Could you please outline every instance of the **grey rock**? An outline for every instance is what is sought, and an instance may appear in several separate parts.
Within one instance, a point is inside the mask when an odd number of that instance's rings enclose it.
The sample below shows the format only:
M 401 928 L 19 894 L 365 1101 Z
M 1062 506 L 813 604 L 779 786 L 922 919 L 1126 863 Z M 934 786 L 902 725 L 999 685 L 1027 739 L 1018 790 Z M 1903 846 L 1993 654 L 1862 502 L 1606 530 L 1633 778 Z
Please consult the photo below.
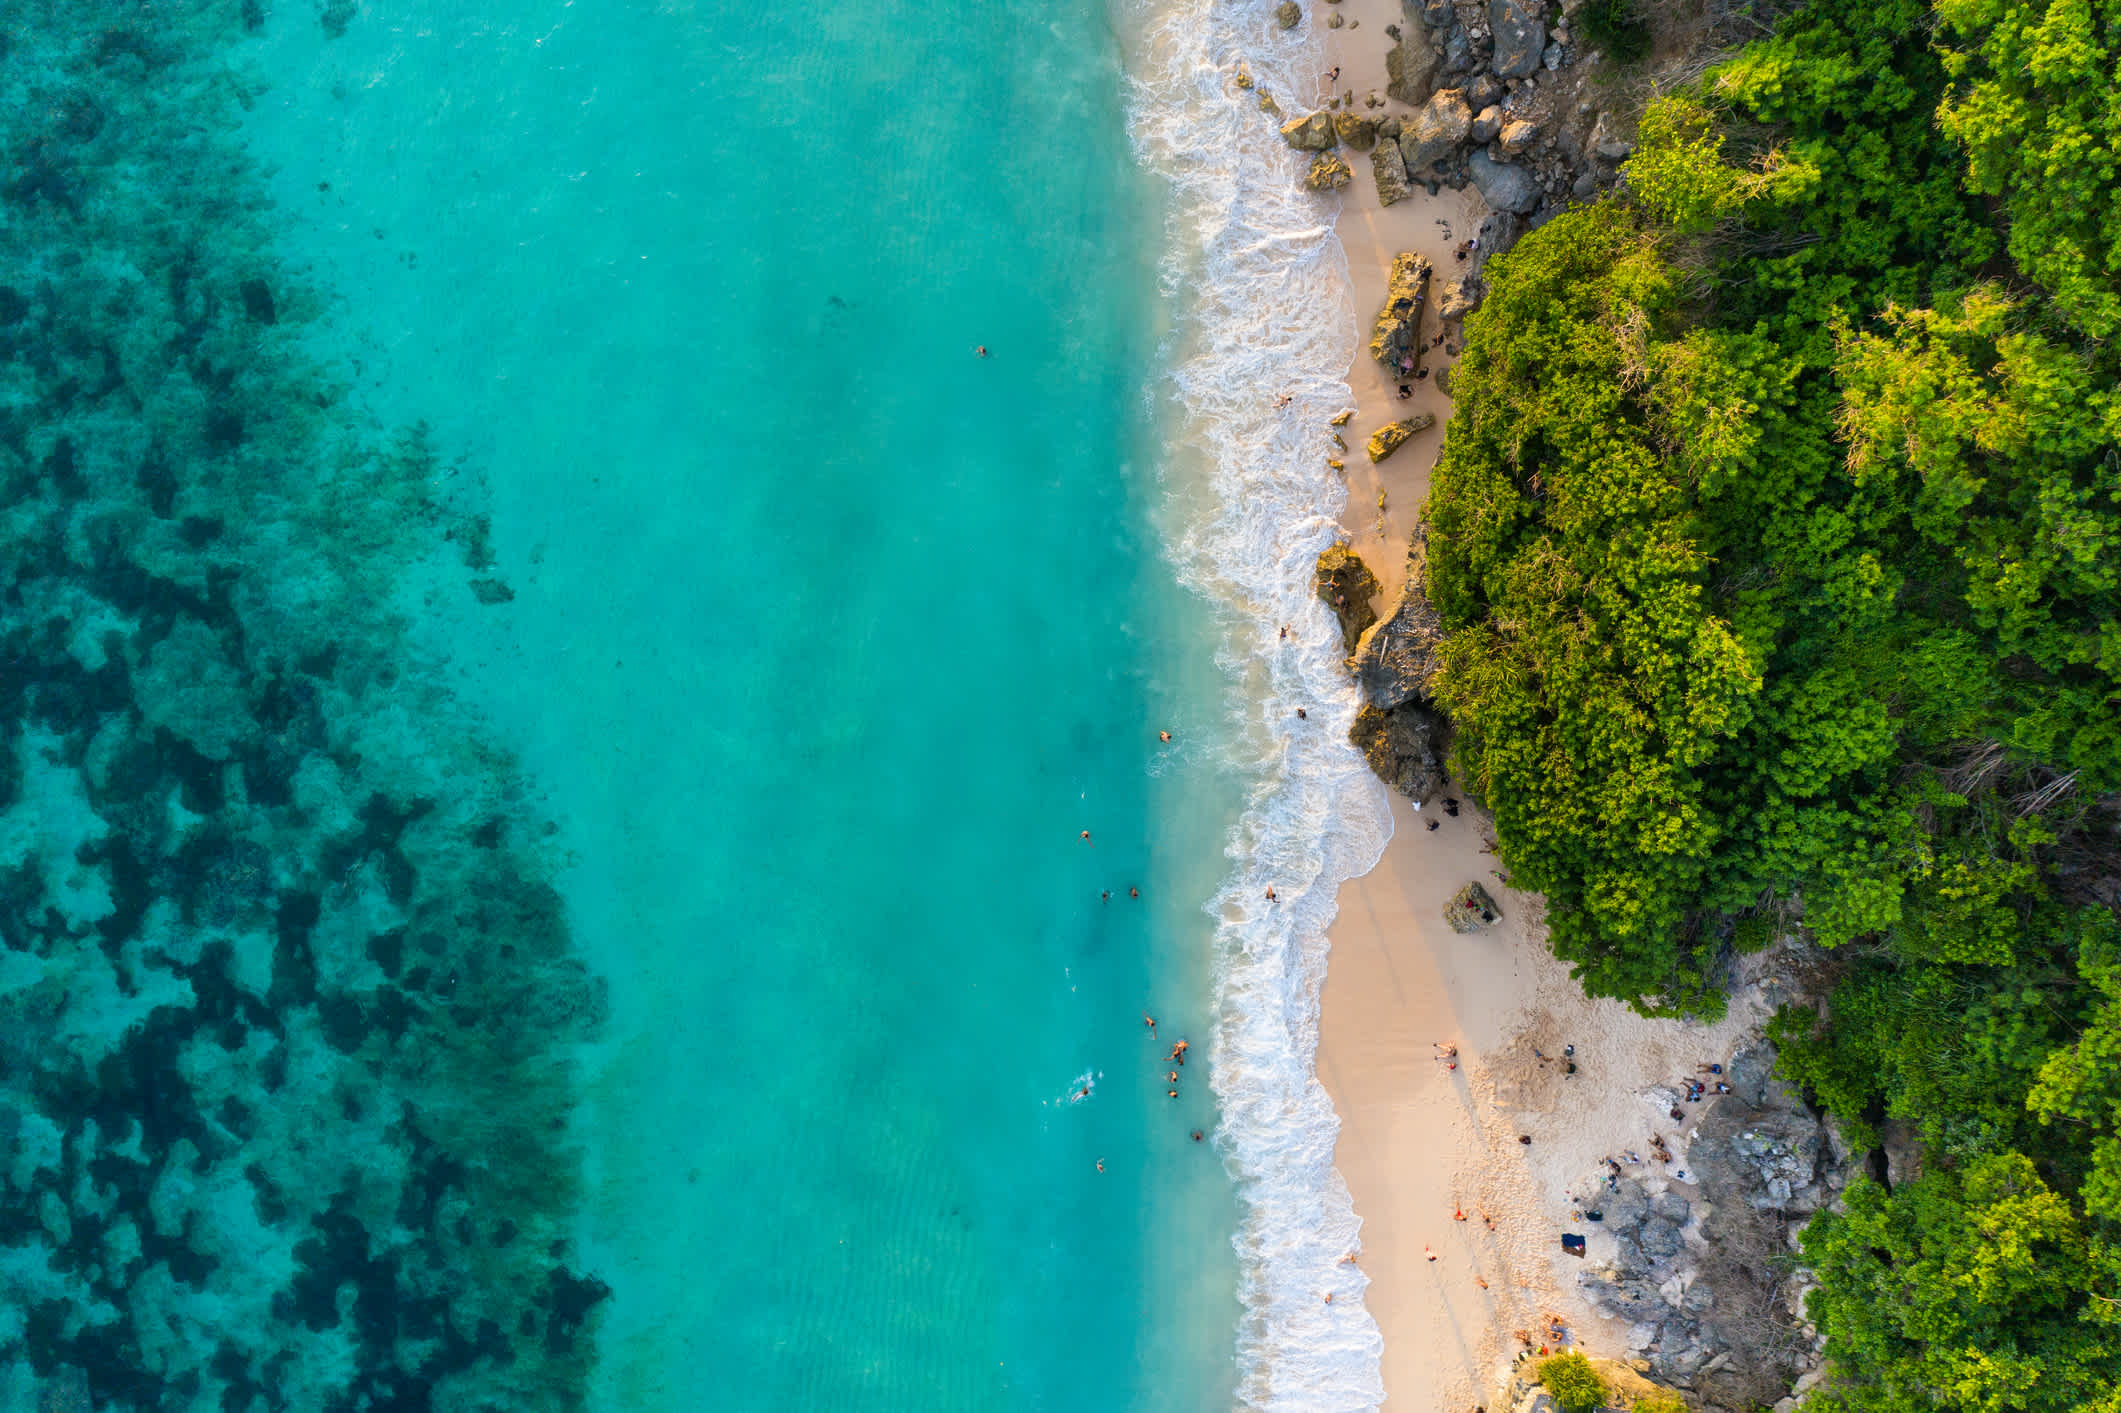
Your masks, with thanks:
M 1420 20 L 1411 20 L 1399 43 L 1386 52 L 1387 96 L 1413 107 L 1426 102 L 1435 87 L 1435 81 L 1442 59 L 1425 25 Z
M 1573 196 L 1581 200 L 1587 200 L 1593 196 L 1597 189 L 1597 181 L 1596 172 L 1585 170 L 1577 175 L 1570 189 Z
M 1487 15 L 1494 39 L 1493 72 L 1502 77 L 1526 76 L 1537 70 L 1541 64 L 1545 42 L 1542 4 L 1537 0 L 1489 0 Z
M 1503 116 L 1500 108 L 1491 103 L 1476 114 L 1470 127 L 1468 136 L 1470 143 L 1483 146 L 1497 137 L 1503 125 Z
M 1549 72 L 1556 72 L 1567 63 L 1569 55 L 1566 43 L 1557 41 L 1547 44 L 1542 56 L 1542 66 Z
M 1333 116 L 1328 112 L 1321 110 L 1291 120 L 1282 126 L 1281 133 L 1290 146 L 1299 150 L 1318 151 L 1330 150 L 1338 143 Z
M 1688 1199 L 1677 1193 L 1668 1191 L 1657 1195 L 1650 1200 L 1650 1211 L 1657 1218 L 1682 1226 L 1688 1219 L 1691 1212 L 1691 1205 Z
M 1500 127 L 1497 140 L 1504 154 L 1514 156 L 1525 150 L 1537 136 L 1539 126 L 1531 120 L 1513 120 Z
M 1477 110 L 1497 103 L 1504 94 L 1503 85 L 1491 74 L 1483 72 L 1475 77 L 1465 88 L 1468 104 Z
M 1653 1258 L 1669 1257 L 1677 1254 L 1684 1249 L 1684 1243 L 1677 1226 L 1661 1217 L 1653 1217 L 1640 1228 L 1637 1240 L 1643 1252 Z
M 1377 125 L 1377 136 L 1381 139 L 1387 139 L 1396 142 L 1403 129 L 1403 120 L 1399 115 L 1393 114 L 1380 119 Z
M 1302 10 L 1295 0 L 1283 0 L 1276 8 L 1275 13 L 1281 28 L 1286 30 L 1295 28 L 1301 22 Z
M 1456 25 L 1456 15 L 1453 0 L 1419 0 L 1420 19 L 1433 31 L 1442 32 Z M 1412 17 L 1414 6 L 1407 0 L 1403 0 L 1403 6 Z
M 1407 174 L 1400 149 L 1396 141 L 1382 141 L 1371 150 L 1370 158 L 1381 206 L 1390 206 L 1410 195 Z
M 1542 194 L 1536 179 L 1524 168 L 1490 159 L 1485 152 L 1476 150 L 1469 156 L 1468 167 L 1471 180 L 1489 206 L 1497 210 L 1520 214 L 1529 213 L 1536 207 Z
M 1447 72 L 1462 73 L 1473 67 L 1472 42 L 1463 29 L 1452 31 L 1447 38 L 1443 51 L 1443 67 Z
M 1444 919 L 1454 932 L 1468 935 L 1491 927 L 1502 919 L 1502 914 L 1492 898 L 1478 882 L 1471 882 L 1463 886 L 1446 904 L 1443 911 Z
M 1444 635 L 1439 614 L 1426 598 L 1424 560 L 1418 548 L 1410 558 L 1407 576 L 1397 603 L 1361 636 L 1349 664 L 1367 703 L 1383 710 L 1428 697 L 1428 686 L 1437 669 Z
M 1614 122 L 1609 113 L 1600 113 L 1587 139 L 1587 144 L 1599 157 L 1611 162 L 1623 160 L 1634 152 L 1634 142 L 1625 136 L 1619 124 Z
M 1447 89 L 1434 93 L 1423 108 L 1406 121 L 1399 139 L 1405 164 L 1410 176 L 1418 176 L 1433 164 L 1447 157 L 1468 135 L 1473 119 L 1461 90 Z

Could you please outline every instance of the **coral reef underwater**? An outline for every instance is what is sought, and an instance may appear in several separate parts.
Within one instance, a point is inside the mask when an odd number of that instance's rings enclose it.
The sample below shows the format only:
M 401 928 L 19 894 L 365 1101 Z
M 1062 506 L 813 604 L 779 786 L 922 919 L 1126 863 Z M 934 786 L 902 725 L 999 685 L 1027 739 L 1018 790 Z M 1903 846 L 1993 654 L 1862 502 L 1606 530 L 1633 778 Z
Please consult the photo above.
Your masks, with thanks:
M 581 1177 L 567 1134 L 578 1050 L 600 1024 L 602 989 L 574 955 L 554 877 L 552 829 L 529 804 L 519 770 L 423 667 L 395 596 L 417 572 L 482 570 L 476 509 L 450 500 L 420 431 L 382 432 L 352 410 L 313 327 L 326 301 L 275 259 L 271 211 L 235 127 L 258 84 L 234 55 L 264 0 L 19 0 L 0 15 L 0 942 L 0 1407 L 144 1410 L 506 1410 L 579 1408 L 602 1284 L 581 1272 L 572 1241 Z

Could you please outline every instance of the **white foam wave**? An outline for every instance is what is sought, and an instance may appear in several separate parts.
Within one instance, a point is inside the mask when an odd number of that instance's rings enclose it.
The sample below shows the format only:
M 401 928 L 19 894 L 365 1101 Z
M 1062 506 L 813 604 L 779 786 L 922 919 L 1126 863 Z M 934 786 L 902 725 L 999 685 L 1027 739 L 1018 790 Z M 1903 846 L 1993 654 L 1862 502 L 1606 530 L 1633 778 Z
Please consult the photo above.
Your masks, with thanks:
M 1217 921 L 1218 1022 L 1210 1074 L 1223 1114 L 1216 1139 L 1242 1195 L 1240 1399 L 1245 1408 L 1330 1413 L 1375 1409 L 1382 1399 L 1380 1332 L 1360 1301 L 1368 1279 L 1342 1258 L 1356 1249 L 1359 1222 L 1332 1158 L 1340 1122 L 1314 1072 L 1319 1000 L 1338 885 L 1375 865 L 1392 830 L 1386 795 L 1346 737 L 1359 701 L 1344 669 L 1338 625 L 1310 589 L 1316 555 L 1336 537 L 1347 488 L 1328 467 L 1330 416 L 1352 404 L 1345 378 L 1356 344 L 1345 257 L 1331 227 L 1339 204 L 1301 187 L 1306 155 L 1290 151 L 1257 96 L 1268 92 L 1294 113 L 1321 90 L 1322 62 L 1311 28 L 1281 32 L 1266 0 L 1120 0 L 1133 46 L 1130 128 L 1139 158 L 1170 182 L 1169 250 L 1161 273 L 1176 325 L 1170 360 L 1179 429 L 1171 456 L 1199 473 L 1173 475 L 1172 552 L 1183 580 L 1227 608 L 1223 666 L 1245 684 L 1241 747 L 1254 782 L 1229 849 L 1234 868 L 1209 909 Z M 1235 86 L 1241 62 L 1257 86 Z

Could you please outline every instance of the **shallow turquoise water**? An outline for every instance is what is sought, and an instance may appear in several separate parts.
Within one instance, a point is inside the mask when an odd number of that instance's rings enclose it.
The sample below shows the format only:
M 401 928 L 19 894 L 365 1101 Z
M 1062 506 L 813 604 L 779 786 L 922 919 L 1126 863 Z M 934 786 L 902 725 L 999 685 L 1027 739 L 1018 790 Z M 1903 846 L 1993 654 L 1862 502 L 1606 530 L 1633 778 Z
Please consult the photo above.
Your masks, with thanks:
M 429 422 L 438 454 L 484 485 L 505 604 L 486 606 L 447 582 L 423 605 L 423 626 L 560 824 L 568 918 L 613 1001 L 575 1127 L 590 1177 L 583 1263 L 614 1291 L 601 1310 L 595 1405 L 615 1409 L 1179 1409 L 1229 1406 L 1235 1319 L 1234 1202 L 1213 1147 L 1188 1136 L 1215 1123 L 1199 1051 L 1172 1101 L 1141 1014 L 1156 1011 L 1163 1040 L 1206 1032 L 1208 918 L 1237 787 L 1212 764 L 1225 701 L 1205 612 L 1174 584 L 1155 533 L 1158 199 L 1125 146 L 1118 44 L 1100 7 L 901 6 L 854 0 L 813 7 L 540 4 L 477 15 L 392 0 L 329 39 L 302 9 L 274 15 L 253 51 L 273 81 L 245 125 L 252 151 L 276 167 L 285 248 L 343 300 L 316 332 L 360 360 L 362 397 L 386 423 Z

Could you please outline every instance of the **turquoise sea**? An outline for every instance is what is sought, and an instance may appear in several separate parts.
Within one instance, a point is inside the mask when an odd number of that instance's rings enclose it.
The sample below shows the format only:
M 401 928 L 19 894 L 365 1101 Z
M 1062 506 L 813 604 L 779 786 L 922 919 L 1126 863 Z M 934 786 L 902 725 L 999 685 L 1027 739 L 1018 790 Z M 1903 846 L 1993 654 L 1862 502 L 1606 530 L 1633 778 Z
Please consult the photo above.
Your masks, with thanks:
M 1338 396 L 1337 323 L 1214 370 L 1218 304 L 1253 296 L 1216 251 L 1248 219 L 1230 201 L 1286 154 L 1199 168 L 1187 122 L 1229 121 L 1230 34 L 1301 81 L 1315 56 L 1248 15 L 1179 6 L 186 0 L 139 10 L 40 0 L 0 21 L 0 476 L 7 494 L 0 755 L 0 1407 L 253 1410 L 1221 1410 L 1374 1404 L 1374 1334 L 1346 1270 L 1330 1113 L 1308 1071 L 1331 888 L 1373 847 L 1333 832 L 1357 786 L 1329 624 L 1303 584 L 1338 502 L 1282 434 L 1252 436 L 1206 390 L 1273 364 L 1315 411 Z M 1338 255 L 1316 211 L 1299 214 L 1311 290 L 1332 287 Z M 1288 701 L 1310 700 L 1328 729 L 1290 737 Z

